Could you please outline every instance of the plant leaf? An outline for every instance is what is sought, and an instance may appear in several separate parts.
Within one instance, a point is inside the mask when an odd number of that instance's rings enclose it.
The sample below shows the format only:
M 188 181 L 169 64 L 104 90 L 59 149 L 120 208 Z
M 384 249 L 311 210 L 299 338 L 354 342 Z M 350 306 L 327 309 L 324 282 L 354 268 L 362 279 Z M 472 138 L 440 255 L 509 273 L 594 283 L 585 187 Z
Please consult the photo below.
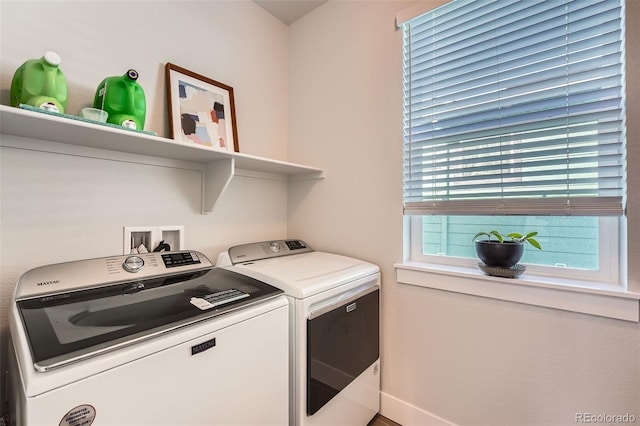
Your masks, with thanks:
M 489 234 L 494 235 L 498 240 L 501 244 L 503 241 L 503 237 L 500 233 L 500 232 L 496 230 L 491 230 Z
M 526 238 L 526 241 L 530 243 L 533 246 L 539 250 L 541 250 L 541 246 L 538 241 L 533 238 L 529 237 L 530 238 Z
M 474 241 L 479 237 L 485 235 L 489 237 L 490 239 L 490 235 L 488 233 L 484 232 L 478 232 L 472 239 L 472 241 Z

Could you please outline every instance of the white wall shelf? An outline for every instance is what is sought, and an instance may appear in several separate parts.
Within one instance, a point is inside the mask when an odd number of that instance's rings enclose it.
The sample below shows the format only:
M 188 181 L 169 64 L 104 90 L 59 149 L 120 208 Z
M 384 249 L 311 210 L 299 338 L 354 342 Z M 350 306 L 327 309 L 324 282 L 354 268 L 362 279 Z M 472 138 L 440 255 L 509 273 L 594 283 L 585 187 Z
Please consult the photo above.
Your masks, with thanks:
M 287 180 L 320 179 L 325 177 L 322 169 L 276 160 L 272 160 L 245 154 L 213 150 L 196 145 L 186 145 L 170 139 L 132 131 L 100 125 L 53 115 L 45 114 L 8 106 L 0 105 L 0 129 L 2 134 L 65 144 L 168 159 L 204 164 L 203 185 L 203 213 L 211 212 L 217 201 L 224 192 L 238 169 L 284 176 Z

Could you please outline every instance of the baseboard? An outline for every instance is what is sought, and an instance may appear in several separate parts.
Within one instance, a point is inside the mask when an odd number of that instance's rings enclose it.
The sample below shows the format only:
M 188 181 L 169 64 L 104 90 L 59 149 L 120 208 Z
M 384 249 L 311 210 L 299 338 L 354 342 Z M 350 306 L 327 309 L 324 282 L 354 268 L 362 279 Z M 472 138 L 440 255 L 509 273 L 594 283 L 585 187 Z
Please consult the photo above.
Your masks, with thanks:
M 380 413 L 384 416 L 404 426 L 456 426 L 455 424 L 436 415 L 428 412 L 381 391 L 381 406 Z

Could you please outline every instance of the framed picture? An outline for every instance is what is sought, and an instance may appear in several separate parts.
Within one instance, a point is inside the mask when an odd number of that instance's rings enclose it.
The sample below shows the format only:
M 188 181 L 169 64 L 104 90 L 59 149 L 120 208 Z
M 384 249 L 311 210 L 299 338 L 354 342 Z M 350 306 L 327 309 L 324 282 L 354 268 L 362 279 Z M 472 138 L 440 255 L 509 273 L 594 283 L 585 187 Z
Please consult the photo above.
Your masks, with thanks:
M 168 100 L 170 132 L 174 140 L 186 143 L 193 143 L 219 150 L 234 152 L 239 152 L 233 88 L 224 84 L 180 67 L 168 62 L 165 67 Z

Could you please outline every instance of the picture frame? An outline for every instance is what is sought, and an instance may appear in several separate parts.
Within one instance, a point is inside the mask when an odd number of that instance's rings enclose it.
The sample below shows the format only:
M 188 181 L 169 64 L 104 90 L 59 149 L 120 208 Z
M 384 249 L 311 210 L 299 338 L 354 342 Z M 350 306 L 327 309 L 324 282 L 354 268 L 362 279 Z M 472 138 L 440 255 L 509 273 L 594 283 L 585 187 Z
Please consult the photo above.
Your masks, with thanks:
M 239 152 L 234 93 L 232 87 L 168 62 L 165 67 L 170 133 L 174 140 L 188 144 L 196 144 L 216 150 Z

